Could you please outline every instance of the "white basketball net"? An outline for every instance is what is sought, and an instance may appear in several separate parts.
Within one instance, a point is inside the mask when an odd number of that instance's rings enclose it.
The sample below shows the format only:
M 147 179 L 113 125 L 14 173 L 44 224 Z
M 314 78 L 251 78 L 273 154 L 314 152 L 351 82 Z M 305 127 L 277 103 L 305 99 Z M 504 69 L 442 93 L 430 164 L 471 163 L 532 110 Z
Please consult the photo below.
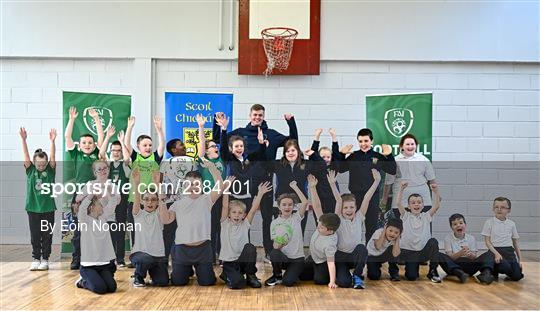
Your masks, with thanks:
M 267 69 L 262 73 L 266 76 L 271 75 L 274 69 L 277 69 L 281 71 L 287 69 L 292 52 L 294 40 L 298 34 L 296 30 L 288 28 L 275 27 L 277 28 L 269 28 L 262 30 L 261 34 L 263 39 L 264 50 L 267 58 Z

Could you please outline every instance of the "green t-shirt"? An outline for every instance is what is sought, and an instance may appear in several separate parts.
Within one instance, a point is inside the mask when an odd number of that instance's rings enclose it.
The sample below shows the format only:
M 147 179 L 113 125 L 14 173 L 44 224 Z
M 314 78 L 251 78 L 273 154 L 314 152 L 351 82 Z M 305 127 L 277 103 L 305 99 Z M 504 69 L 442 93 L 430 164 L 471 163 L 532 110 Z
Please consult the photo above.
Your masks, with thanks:
M 99 149 L 95 148 L 91 154 L 85 154 L 76 147 L 73 149 L 68 151 L 71 157 L 74 164 L 75 172 L 75 183 L 79 184 L 80 183 L 84 184 L 91 180 L 95 179 L 92 168 L 92 163 L 99 159 Z
M 152 177 L 152 173 L 156 171 L 159 172 L 160 170 L 159 164 L 161 161 L 161 156 L 160 158 L 156 151 L 147 157 L 143 157 L 140 153 L 133 151 L 131 157 L 132 158 L 131 171 L 138 169 L 140 173 L 140 181 L 141 185 L 147 185 L 153 182 Z M 129 202 L 134 202 L 135 187 L 131 174 L 129 180 L 132 186 L 130 192 L 128 199 Z M 144 186 L 141 186 L 141 190 L 145 190 Z
M 56 207 L 54 199 L 50 194 L 42 194 L 41 191 L 43 183 L 53 184 L 55 180 L 55 170 L 48 163 L 44 171 L 40 172 L 36 168 L 32 163 L 26 170 L 27 180 L 26 200 L 25 207 L 26 211 L 37 213 L 43 213 L 55 211 Z
M 215 164 L 216 168 L 221 172 L 222 178 L 224 181 L 226 177 L 226 169 L 225 165 L 223 161 L 220 157 L 213 159 L 211 159 L 205 156 L 205 159 Z M 215 182 L 209 170 L 201 165 L 200 165 L 199 166 L 199 171 L 203 179 L 203 182 L 209 179 L 211 188 L 213 188 L 215 184 Z M 199 157 L 198 159 L 197 157 L 197 163 L 201 164 L 202 162 Z

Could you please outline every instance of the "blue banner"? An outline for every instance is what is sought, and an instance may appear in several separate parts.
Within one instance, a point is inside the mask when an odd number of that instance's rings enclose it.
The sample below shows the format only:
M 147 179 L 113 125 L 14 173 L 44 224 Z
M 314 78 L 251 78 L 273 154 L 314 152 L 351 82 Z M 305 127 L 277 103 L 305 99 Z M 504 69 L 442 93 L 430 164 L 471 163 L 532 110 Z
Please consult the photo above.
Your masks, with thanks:
M 224 112 L 230 119 L 228 126 L 228 131 L 232 131 L 233 94 L 201 93 L 187 93 L 165 92 L 166 141 L 176 138 L 180 139 L 185 143 L 188 156 L 196 157 L 198 150 L 198 125 L 196 119 L 196 114 L 201 114 L 206 118 L 205 131 L 205 135 L 206 139 L 212 139 L 212 131 L 213 117 L 216 112 Z M 166 158 L 171 157 L 166 151 Z

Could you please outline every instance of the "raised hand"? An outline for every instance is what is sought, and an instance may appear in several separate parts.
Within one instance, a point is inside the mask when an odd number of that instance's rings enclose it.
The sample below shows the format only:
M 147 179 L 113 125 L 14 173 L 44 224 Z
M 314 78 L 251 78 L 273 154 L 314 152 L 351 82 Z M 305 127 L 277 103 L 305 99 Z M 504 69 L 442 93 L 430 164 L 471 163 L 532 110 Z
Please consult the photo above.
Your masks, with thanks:
M 109 139 L 116 133 L 115 126 L 111 124 L 107 130 L 106 135 Z
M 93 118 L 99 118 L 99 116 L 97 112 L 94 108 L 90 108 L 88 111 L 89 115 Z
M 433 182 L 431 184 L 430 182 L 430 187 L 433 192 L 437 192 L 439 191 L 439 187 L 437 183 Z
M 75 120 L 77 118 L 78 114 L 77 109 L 73 106 L 72 105 L 69 109 L 69 119 L 71 120 Z
M 272 185 L 269 181 L 259 184 L 258 189 L 258 194 L 261 195 L 265 194 L 271 191 L 272 189 Z
M 408 182 L 404 181 L 402 181 L 400 186 L 401 188 L 401 190 L 403 190 L 408 187 Z
M 318 181 L 315 176 L 314 176 L 310 174 L 309 174 L 307 178 L 308 182 L 308 185 L 311 187 L 315 187 L 317 185 Z
M 290 182 L 289 185 L 292 189 L 293 187 L 293 189 L 298 187 L 297 184 L 298 183 L 294 180 Z
M 294 116 L 293 114 L 284 114 L 284 117 L 286 121 L 290 121 Z
M 386 156 L 390 155 L 392 153 L 392 149 L 391 146 L 390 146 L 386 144 L 383 144 L 381 145 L 382 151 L 381 153 Z
M 125 135 L 123 130 L 120 130 L 117 136 L 118 140 L 123 143 Z
M 162 119 L 158 116 L 154 116 L 153 120 L 156 131 L 158 131 L 158 132 L 162 130 Z
M 333 137 L 336 137 L 337 133 L 336 135 L 336 132 L 334 128 L 329 128 L 328 130 L 329 134 Z
M 336 171 L 332 170 L 330 170 L 327 175 L 328 182 L 331 184 L 332 184 L 336 183 L 337 179 L 337 175 Z
M 353 145 L 351 144 L 347 144 L 349 145 L 346 145 L 340 149 L 340 153 L 344 154 L 348 154 L 352 153 L 352 151 Z
M 259 144 L 261 144 L 265 143 L 263 131 L 262 131 L 261 127 L 258 127 L 258 133 L 257 137 Z
M 20 127 L 19 133 L 22 139 L 22 140 L 26 140 L 27 138 L 27 133 L 24 127 Z
M 315 131 L 315 135 L 317 138 L 320 137 L 321 133 L 322 135 L 323 129 L 321 128 L 317 128 Z
M 132 127 L 131 128 L 135 125 L 136 118 L 133 116 L 129 116 L 131 117 L 128 117 L 127 123 L 128 127 Z
M 54 142 L 57 136 L 57 132 L 56 129 L 52 128 L 54 129 L 51 129 L 49 133 L 49 137 L 52 142 Z
M 204 126 L 206 122 L 205 118 L 201 115 L 203 114 L 197 114 L 196 116 L 196 120 L 199 127 L 204 127 Z

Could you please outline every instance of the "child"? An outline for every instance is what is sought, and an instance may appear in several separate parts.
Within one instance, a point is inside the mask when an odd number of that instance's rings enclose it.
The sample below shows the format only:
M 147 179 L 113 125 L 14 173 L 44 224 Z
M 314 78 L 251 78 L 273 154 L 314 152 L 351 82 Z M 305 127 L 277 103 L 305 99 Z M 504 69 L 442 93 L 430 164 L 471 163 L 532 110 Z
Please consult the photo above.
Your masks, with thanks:
M 254 171 L 252 172 L 255 162 L 264 161 L 265 157 L 266 148 L 268 141 L 264 140 L 262 129 L 259 126 L 258 133 L 259 149 L 255 152 L 245 155 L 245 141 L 243 137 L 234 135 L 228 138 L 227 131 L 227 127 L 229 120 L 227 116 L 223 114 L 219 114 L 215 117 L 217 124 L 221 125 L 220 144 L 220 154 L 222 158 L 229 166 L 229 175 L 235 176 L 240 187 L 232 192 L 232 197 L 242 201 L 247 207 L 251 207 L 252 198 L 250 192 L 250 188 L 249 183 L 253 182 Z
M 202 191 L 202 176 L 196 171 L 190 172 L 185 176 L 190 185 L 183 191 L 189 194 L 177 201 L 167 210 L 165 206 L 161 205 L 158 210 L 163 224 L 167 224 L 176 219 L 178 223 L 175 238 L 175 244 L 172 250 L 172 266 L 171 281 L 173 285 L 187 285 L 194 265 L 198 284 L 202 286 L 214 285 L 216 280 L 212 265 L 213 261 L 212 250 L 210 243 L 210 233 L 211 209 L 215 202 L 221 195 L 226 186 L 234 181 L 234 177 L 229 177 L 224 183 L 217 168 L 210 161 L 203 164 L 209 169 L 219 187 L 215 187 L 209 194 Z
M 273 271 L 273 275 L 265 281 L 265 285 L 272 286 L 282 283 L 288 287 L 293 286 L 299 279 L 300 274 L 303 272 L 304 266 L 303 235 L 302 236 L 301 222 L 304 217 L 308 202 L 306 197 L 302 191 L 298 188 L 296 181 L 291 181 L 289 185 L 296 193 L 301 201 L 300 205 L 296 213 L 293 213 L 296 196 L 291 193 L 285 193 L 280 195 L 277 199 L 280 215 L 272 221 L 270 228 L 273 242 L 273 250 L 269 253 Z M 283 230 L 288 235 L 282 234 Z M 286 271 L 282 275 L 282 270 Z
M 323 213 L 330 213 L 334 212 L 336 202 L 331 188 L 328 182 L 327 175 L 330 170 L 338 171 L 338 160 L 340 159 L 339 152 L 339 147 L 336 133 L 334 129 L 330 128 L 328 131 L 332 138 L 332 149 L 325 146 L 319 148 L 320 142 L 320 136 L 323 130 L 322 128 L 315 129 L 315 136 L 311 148 L 314 152 L 318 152 L 320 156 L 324 161 L 326 165 L 326 170 L 316 171 L 314 176 L 318 179 L 317 188 L 317 192 L 320 198 L 323 211 Z
M 257 269 L 255 265 L 257 255 L 255 246 L 249 242 L 249 231 L 254 215 L 259 209 L 261 200 L 264 194 L 272 190 L 269 181 L 259 185 L 259 190 L 257 195 L 253 201 L 252 207 L 246 217 L 246 207 L 243 202 L 236 200 L 229 201 L 224 200 L 221 218 L 221 249 L 219 259 L 223 261 L 223 272 L 220 276 L 226 283 L 229 288 L 234 289 L 242 289 L 246 284 L 253 288 L 260 288 L 261 284 L 256 275 Z
M 226 179 L 226 173 L 225 164 L 220 156 L 218 146 L 214 140 L 206 140 L 204 126 L 206 122 L 205 118 L 201 114 L 197 114 L 196 119 L 199 127 L 198 131 L 199 137 L 198 156 L 212 162 L 221 173 L 222 179 Z M 214 259 L 217 258 L 220 251 L 220 219 L 222 212 L 222 204 L 228 197 L 223 196 L 223 198 L 215 202 L 211 212 L 211 241 L 214 257 Z M 215 182 L 211 174 L 207 168 L 199 166 L 199 171 L 203 179 L 203 184 L 208 184 L 212 189 L 215 185 Z M 202 163 L 200 159 L 197 162 Z
M 109 172 L 108 179 L 118 187 L 118 189 L 122 189 L 123 185 L 129 182 L 130 170 L 127 164 L 129 161 L 129 155 L 125 156 L 124 152 L 125 148 L 123 147 L 124 133 L 125 132 L 121 131 L 118 134 L 118 140 L 111 143 L 110 150 L 110 159 L 112 160 L 109 164 Z M 119 267 L 125 267 L 125 226 L 118 226 L 118 230 L 111 231 L 111 237 L 116 256 L 116 262 Z M 128 196 L 126 193 L 120 192 L 121 199 L 115 210 L 115 217 L 109 222 L 120 224 L 125 224 L 127 219 L 127 205 Z M 108 159 L 106 152 L 107 146 L 109 141 L 115 133 L 115 128 L 112 124 L 107 130 L 103 144 L 103 148 L 100 149 L 100 159 Z
M 399 272 L 399 268 L 397 267 L 398 257 L 401 251 L 400 246 L 400 236 L 403 230 L 403 225 L 401 219 L 393 218 L 389 218 L 384 227 L 376 230 L 367 244 L 368 257 L 367 262 L 367 275 L 370 280 L 379 280 L 381 277 L 381 270 L 382 263 L 387 262 L 389 263 L 388 271 L 389 271 L 391 281 L 400 281 Z
M 307 176 L 310 174 L 321 176 L 326 175 L 326 166 L 323 160 L 318 153 L 308 149 L 304 154 L 310 158 L 308 160 L 304 159 L 303 154 L 298 144 L 298 141 L 294 139 L 290 139 L 285 144 L 283 148 L 283 155 L 280 160 L 268 161 L 268 171 L 275 173 L 277 185 L 274 194 L 276 200 L 281 194 L 294 192 L 288 185 L 293 181 L 297 183 L 298 188 L 302 190 L 304 196 L 307 196 Z M 304 234 L 307 221 L 307 217 L 302 220 L 301 226 L 302 230 L 302 234 Z
M 163 160 L 160 165 L 160 171 L 162 175 L 162 185 L 166 185 L 165 202 L 168 208 L 176 201 L 181 198 L 183 183 L 188 172 L 197 170 L 197 164 L 193 158 L 186 155 L 186 151 L 185 144 L 179 139 L 175 138 L 167 142 L 166 147 L 167 151 L 172 157 L 166 160 Z M 165 245 L 165 255 L 168 259 L 174 242 L 174 234 L 178 223 L 174 220 L 172 223 L 164 226 L 163 233 L 163 237 Z
M 75 170 L 75 184 L 84 184 L 94 178 L 91 167 L 93 163 L 98 159 L 100 150 L 104 137 L 104 133 L 101 121 L 97 112 L 95 109 L 89 109 L 88 112 L 93 119 L 97 132 L 97 146 L 94 140 L 94 137 L 90 134 L 84 134 L 79 137 L 78 149 L 72 138 L 73 127 L 78 114 L 77 109 L 73 106 L 69 108 L 69 119 L 66 128 L 65 133 L 66 149 L 71 157 Z M 80 266 L 80 232 L 77 228 L 73 233 L 72 243 L 73 247 L 72 260 L 70 267 L 71 270 L 78 270 Z M 78 223 L 77 214 L 72 209 L 72 214 L 75 225 Z M 73 201 L 77 198 L 74 194 Z M 80 202 L 75 203 L 79 204 Z
M 317 179 L 312 175 L 308 175 L 308 181 L 309 191 L 312 201 L 314 212 L 318 220 L 317 230 L 314 231 L 310 241 L 310 255 L 305 262 L 308 270 L 313 270 L 313 279 L 315 284 L 323 285 L 327 284 L 329 288 L 337 288 L 336 281 L 336 269 L 335 260 L 338 242 L 338 237 L 336 231 L 340 226 L 340 220 L 339 216 L 333 213 L 323 214 L 320 200 L 316 191 Z
M 77 288 L 84 288 L 98 294 L 112 293 L 116 291 L 117 285 L 114 276 L 116 269 L 114 262 L 115 256 L 109 231 L 103 229 L 103 223 L 105 223 L 110 215 L 114 215 L 115 208 L 119 201 L 119 195 L 113 195 L 106 197 L 101 197 L 101 195 L 87 194 L 89 195 L 82 195 L 84 198 L 79 206 L 78 215 L 79 222 L 81 226 L 81 258 L 80 277 L 76 284 Z
M 27 133 L 24 127 L 21 127 L 19 133 L 22 140 L 22 146 L 24 158 L 24 163 L 27 179 L 26 199 L 25 208 L 27 212 L 31 237 L 32 253 L 33 260 L 30 267 L 30 271 L 43 270 L 48 270 L 53 234 L 52 230 L 55 221 L 54 214 L 56 207 L 54 199 L 50 195 L 42 194 L 41 189 L 43 183 L 52 184 L 55 180 L 56 165 L 55 156 L 55 149 L 56 129 L 51 129 L 49 135 L 51 143 L 50 158 L 40 149 L 36 149 L 31 162 L 26 139 L 27 141 Z M 42 222 L 47 223 L 47 230 L 41 230 Z
M 159 200 L 157 193 L 152 193 L 154 189 L 148 189 L 140 195 L 136 193 L 133 208 L 133 215 L 136 226 L 140 225 L 140 231 L 134 245 L 130 256 L 130 260 L 135 267 L 133 285 L 136 287 L 142 287 L 146 286 L 145 279 L 148 271 L 152 280 L 152 285 L 163 286 L 168 285 L 169 281 L 167 266 L 168 260 L 165 256 L 165 252 L 163 240 L 163 225 L 159 216 L 158 205 L 164 205 L 163 200 Z M 140 183 L 140 174 L 137 170 L 133 170 L 132 175 L 134 182 L 133 186 L 137 189 Z M 154 172 L 154 181 L 159 185 L 159 173 Z M 143 204 L 143 208 L 141 211 L 141 197 Z
M 431 184 L 431 188 L 433 193 L 433 207 L 427 212 L 421 212 L 423 208 L 423 200 L 421 196 L 417 194 L 411 194 L 408 199 L 408 207 L 410 211 L 406 211 L 404 206 L 400 203 L 405 188 L 409 185 L 405 182 L 402 182 L 397 200 L 398 207 L 403 223 L 403 231 L 401 239 L 401 259 L 405 261 L 405 275 L 408 280 L 413 281 L 419 279 L 419 267 L 420 263 L 429 260 L 429 271 L 427 276 L 433 283 L 440 283 L 441 279 L 437 271 L 439 252 L 438 241 L 431 237 L 430 226 L 433 217 L 440 207 L 440 199 L 439 190 L 437 184 Z
M 357 138 L 360 149 L 354 152 L 345 159 L 344 153 L 350 152 L 347 150 L 340 154 L 339 173 L 349 171 L 349 189 L 355 196 L 357 202 L 361 202 L 366 193 L 373 183 L 371 169 L 374 168 L 392 175 L 396 175 L 396 163 L 393 156 L 391 147 L 387 145 L 382 145 L 382 153 L 375 152 L 372 147 L 373 141 L 373 135 L 370 129 L 365 128 L 358 131 Z M 365 222 L 366 230 L 366 239 L 369 240 L 372 234 L 377 228 L 379 208 L 379 193 L 378 189 L 373 195 L 366 213 L 366 218 Z
M 498 278 L 498 273 L 506 274 L 511 281 L 518 281 L 524 277 L 522 270 L 522 258 L 519 243 L 519 236 L 514 222 L 507 217 L 511 210 L 511 201 L 505 197 L 496 197 L 493 203 L 493 207 L 494 217 L 486 220 L 481 234 L 484 236 L 485 242 L 490 252 L 493 254 L 495 263 L 494 274 L 495 278 Z
M 151 137 L 147 135 L 140 135 L 137 139 L 137 148 L 140 152 L 136 152 L 131 145 L 131 134 L 136 121 L 134 116 L 128 118 L 127 124 L 128 122 L 126 133 L 124 139 L 124 144 L 126 151 L 130 156 L 130 166 L 132 170 L 138 169 L 140 173 L 141 183 L 145 186 L 152 183 L 152 175 L 154 171 L 159 171 L 159 165 L 163 156 L 165 147 L 164 140 L 164 136 L 161 117 L 155 116 L 153 120 L 155 129 L 158 135 L 158 147 L 153 153 L 152 149 L 153 143 Z M 128 199 L 128 210 L 127 214 L 128 222 L 132 224 L 134 221 L 132 211 L 134 199 L 134 189 L 132 186 Z M 135 231 L 131 231 L 131 244 L 134 245 L 135 235 Z M 133 184 L 132 179 L 129 183 Z
M 445 253 L 440 254 L 440 264 L 442 269 L 449 275 L 453 275 L 458 277 L 461 283 L 466 283 L 468 276 L 476 275 L 475 272 L 482 271 L 476 278 L 480 283 L 489 284 L 493 281 L 492 270 L 493 259 L 491 252 L 486 252 L 479 256 L 475 238 L 466 232 L 466 222 L 464 216 L 460 214 L 452 214 L 449 219 L 450 226 L 453 232 L 445 237 L 444 243 Z
M 339 195 L 339 192 L 336 186 L 336 174 L 332 170 L 328 175 L 328 181 L 333 191 L 336 200 L 335 213 L 341 218 L 341 224 L 337 232 L 338 240 L 338 250 L 336 254 L 337 284 L 341 287 L 352 287 L 356 289 L 364 289 L 365 287 L 363 280 L 363 271 L 368 254 L 366 247 L 364 246 L 363 227 L 366 212 L 373 194 L 376 190 L 381 179 L 380 173 L 376 169 L 372 169 L 373 178 L 374 182 L 367 192 L 362 201 L 360 208 L 358 210 L 354 195 L 350 194 Z M 352 277 L 349 270 L 354 267 Z

